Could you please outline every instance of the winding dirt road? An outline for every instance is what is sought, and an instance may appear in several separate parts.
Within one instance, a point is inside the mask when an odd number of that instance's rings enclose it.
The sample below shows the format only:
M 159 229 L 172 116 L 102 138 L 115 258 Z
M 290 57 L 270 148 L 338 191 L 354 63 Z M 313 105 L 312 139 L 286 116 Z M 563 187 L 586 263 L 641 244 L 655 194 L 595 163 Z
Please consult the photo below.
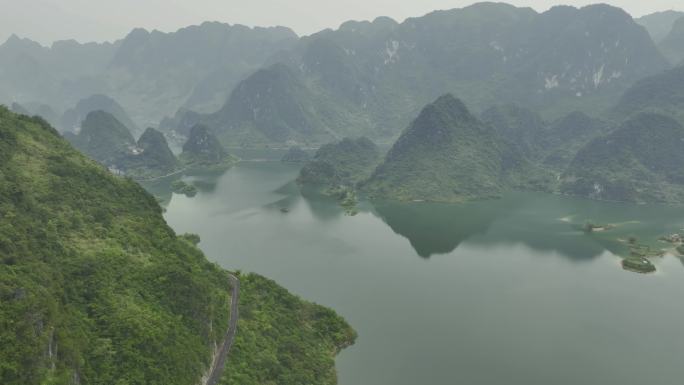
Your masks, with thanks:
M 229 326 L 218 354 L 211 368 L 210 369 L 208 378 L 205 384 L 208 385 L 217 385 L 223 373 L 224 369 L 229 353 L 234 341 L 237 329 L 237 324 L 239 316 L 238 312 L 238 308 L 240 285 L 239 279 L 233 275 L 229 276 L 232 288 L 233 288 L 231 301 Z

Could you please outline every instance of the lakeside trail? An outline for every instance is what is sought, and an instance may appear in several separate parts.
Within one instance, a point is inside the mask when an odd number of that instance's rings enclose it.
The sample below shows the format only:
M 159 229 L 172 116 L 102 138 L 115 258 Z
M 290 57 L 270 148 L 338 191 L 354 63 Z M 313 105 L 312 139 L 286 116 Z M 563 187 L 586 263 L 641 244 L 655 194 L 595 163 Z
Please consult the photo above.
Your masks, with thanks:
M 237 324 L 239 316 L 238 312 L 238 308 L 240 285 L 239 279 L 230 273 L 229 278 L 233 289 L 232 291 L 229 326 L 219 351 L 209 371 L 208 372 L 209 374 L 204 385 L 217 385 L 223 373 L 224 369 L 229 353 L 234 341 L 237 329 Z

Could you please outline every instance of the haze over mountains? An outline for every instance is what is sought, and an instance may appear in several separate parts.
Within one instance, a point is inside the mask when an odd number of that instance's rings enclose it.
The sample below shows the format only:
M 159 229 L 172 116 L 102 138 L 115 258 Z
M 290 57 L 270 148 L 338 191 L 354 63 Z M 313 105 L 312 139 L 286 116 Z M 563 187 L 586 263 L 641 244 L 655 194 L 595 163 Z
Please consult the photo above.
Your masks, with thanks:
M 41 102 L 63 111 L 93 94 L 104 94 L 119 102 L 140 126 L 156 125 L 165 115 L 173 115 L 178 108 L 185 105 L 202 110 L 212 111 L 222 104 L 230 90 L 241 78 L 260 67 L 264 60 L 278 50 L 285 49 L 298 38 L 291 30 L 284 28 L 251 28 L 215 23 L 205 23 L 199 26 L 188 27 L 173 33 L 149 32 L 138 28 L 124 38 L 113 43 L 97 43 L 81 44 L 74 41 L 55 42 L 51 47 L 44 47 L 32 41 L 12 36 L 0 48 L 0 102 Z
M 184 145 L 180 163 L 199 159 L 231 162 L 225 147 L 292 146 L 319 146 L 351 137 L 365 137 L 377 143 L 395 144 L 387 159 L 369 163 L 367 175 L 352 177 L 369 191 L 394 191 L 400 199 L 456 200 L 496 196 L 505 189 L 523 187 L 547 191 L 559 190 L 549 175 L 564 173 L 584 146 L 616 129 L 623 121 L 640 112 L 662 113 L 684 122 L 681 97 L 681 67 L 671 67 L 684 56 L 684 17 L 675 11 L 649 15 L 636 20 L 619 8 L 603 4 L 580 7 L 556 6 L 543 13 L 502 3 L 479 3 L 463 8 L 434 12 L 399 23 L 387 17 L 361 22 L 353 21 L 301 38 L 286 28 L 250 28 L 210 22 L 169 33 L 137 29 L 118 42 L 101 44 L 55 43 L 50 49 L 12 36 L 0 49 L 0 85 L 18 112 L 38 114 L 65 131 L 76 132 L 93 124 L 90 115 L 114 118 L 99 140 L 78 140 L 89 132 L 68 136 L 90 156 L 108 166 L 135 174 L 133 165 L 148 159 L 159 173 L 174 168 L 169 159 L 163 167 L 158 161 L 167 158 L 169 145 L 157 139 L 151 148 L 160 149 L 154 157 L 138 157 L 131 163 L 130 156 L 142 148 L 135 142 L 145 126 L 157 127 L 175 149 Z M 420 177 L 444 168 L 445 159 L 456 159 L 464 174 L 451 180 L 456 184 L 418 193 L 401 173 L 423 164 Z M 450 140 L 429 144 L 430 132 L 449 132 L 448 126 L 459 132 Z M 480 153 L 496 152 L 482 158 L 466 156 L 462 149 L 481 142 Z M 332 155 L 327 172 L 345 169 L 342 158 Z M 133 136 L 115 140 L 106 137 L 118 132 Z M 316 170 L 311 180 L 322 170 L 315 161 L 305 169 Z M 473 192 L 457 187 L 470 179 Z M 316 157 L 324 157 L 330 148 L 323 147 Z M 438 184 L 448 183 L 449 178 L 436 178 Z M 91 147 L 103 148 L 103 153 L 95 153 Z M 147 139 L 159 137 L 148 130 Z M 441 121 L 445 127 L 431 127 Z
M 159 126 L 169 138 L 177 134 L 187 138 L 189 126 L 178 123 L 189 120 L 206 123 L 226 145 L 249 145 L 261 143 L 309 142 L 324 143 L 341 137 L 364 135 L 384 142 L 393 140 L 422 107 L 444 93 L 456 93 L 477 113 L 497 104 L 515 103 L 533 109 L 546 118 L 558 118 L 577 109 L 593 115 L 607 110 L 631 84 L 646 76 L 656 74 L 670 67 L 668 60 L 679 55 L 676 43 L 661 43 L 665 57 L 639 23 L 648 26 L 662 26 L 661 18 L 675 26 L 675 13 L 645 17 L 635 21 L 621 9 L 601 4 L 578 8 L 559 6 L 542 13 L 504 4 L 482 3 L 464 8 L 435 12 L 400 23 L 384 16 L 371 22 L 346 22 L 338 30 L 327 30 L 301 38 L 287 28 L 252 28 L 210 22 L 169 33 L 137 29 L 116 43 L 80 44 L 73 41 L 56 42 L 50 48 L 13 36 L 0 47 L 0 103 L 47 104 L 58 116 L 94 95 L 104 95 L 121 105 L 136 127 Z M 78 126 L 81 116 L 71 114 L 58 122 L 67 130 Z M 656 27 L 648 27 L 655 39 L 660 33 Z M 143 132 L 131 126 L 137 136 Z
M 646 28 L 651 35 L 654 41 L 658 44 L 670 33 L 675 23 L 684 16 L 684 12 L 671 10 L 658 12 L 643 16 L 634 20 L 638 23 Z
M 447 92 L 456 93 L 477 112 L 496 104 L 513 102 L 535 109 L 548 117 L 559 117 L 578 108 L 595 114 L 609 107 L 629 85 L 641 78 L 665 70 L 669 65 L 644 29 L 622 10 L 604 5 L 581 8 L 557 7 L 543 14 L 503 4 L 481 3 L 466 8 L 437 12 L 399 24 L 390 19 L 380 18 L 372 22 L 347 22 L 337 30 L 327 30 L 301 39 L 295 48 L 277 59 L 289 68 L 289 87 L 297 91 L 282 90 L 284 83 L 276 81 L 270 83 L 277 92 L 288 93 L 301 107 L 300 126 L 308 130 L 314 127 L 320 133 L 331 132 L 337 136 L 362 135 L 385 141 L 395 137 L 426 103 Z M 253 101 L 231 116 L 244 116 L 270 109 L 270 105 L 255 102 L 260 89 L 253 89 L 251 95 L 247 93 L 254 79 L 244 81 L 228 101 L 228 106 L 239 104 L 235 99 Z M 235 125 L 231 118 L 207 120 L 217 132 L 229 135 Z M 266 116 L 251 123 L 258 131 L 274 125 Z M 297 133 L 289 133 L 288 138 L 296 141 Z M 307 113 L 314 108 L 318 114 Z M 264 77 L 259 71 L 254 77 Z

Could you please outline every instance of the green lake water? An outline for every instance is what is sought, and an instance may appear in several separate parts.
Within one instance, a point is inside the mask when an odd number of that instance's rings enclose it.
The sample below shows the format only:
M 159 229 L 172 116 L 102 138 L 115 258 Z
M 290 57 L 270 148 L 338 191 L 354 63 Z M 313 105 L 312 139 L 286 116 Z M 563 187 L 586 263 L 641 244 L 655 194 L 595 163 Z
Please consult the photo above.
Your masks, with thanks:
M 243 163 L 224 173 L 189 177 L 200 189 L 195 198 L 167 194 L 167 220 L 176 231 L 198 233 L 207 256 L 228 269 L 259 272 L 306 299 L 334 308 L 360 333 L 356 346 L 346 349 L 337 359 L 340 385 L 501 385 L 676 385 L 684 382 L 684 266 L 679 258 L 670 255 L 654 260 L 659 272 L 648 276 L 623 271 L 618 254 L 626 252 L 622 241 L 633 235 L 660 248 L 668 245 L 655 242 L 656 237 L 684 229 L 684 208 L 604 203 L 540 194 L 513 193 L 500 200 L 458 205 L 427 204 L 363 203 L 357 216 L 346 216 L 335 202 L 315 194 L 302 194 L 293 183 L 298 167 L 271 162 Z M 588 222 L 618 225 L 613 231 L 585 234 L 580 227 Z

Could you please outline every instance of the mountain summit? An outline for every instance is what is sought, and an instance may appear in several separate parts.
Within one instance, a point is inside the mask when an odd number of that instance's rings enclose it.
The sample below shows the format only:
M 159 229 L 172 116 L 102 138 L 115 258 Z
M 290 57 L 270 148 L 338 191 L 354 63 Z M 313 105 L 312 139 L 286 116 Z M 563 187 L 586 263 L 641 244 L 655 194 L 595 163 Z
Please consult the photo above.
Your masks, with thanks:
M 512 156 L 511 150 L 505 146 L 503 140 L 491 129 L 470 113 L 463 102 L 448 93 L 427 106 L 400 137 L 386 156 L 383 163 L 376 169 L 368 182 L 364 184 L 364 189 L 374 197 L 404 200 L 454 201 L 498 197 L 507 184 L 506 175 L 511 167 L 517 167 L 522 160 L 517 156 Z

